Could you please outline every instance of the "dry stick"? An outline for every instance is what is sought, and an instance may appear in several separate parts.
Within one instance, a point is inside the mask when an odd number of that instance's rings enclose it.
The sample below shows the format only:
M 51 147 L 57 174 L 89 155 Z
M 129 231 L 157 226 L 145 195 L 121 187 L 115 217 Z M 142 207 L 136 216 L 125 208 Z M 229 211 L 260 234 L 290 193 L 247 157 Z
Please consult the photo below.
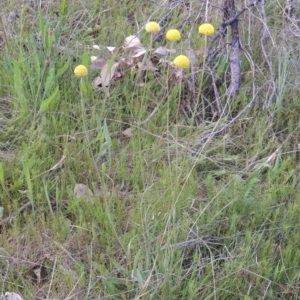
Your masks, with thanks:
M 205 6 L 206 4 L 205 9 L 205 23 L 209 22 L 208 21 L 208 8 L 210 3 L 209 2 L 211 1 L 207 0 L 206 1 L 206 2 Z
M 211 49 L 216 40 L 217 40 L 223 36 L 225 35 L 225 31 L 228 26 L 232 24 L 235 20 L 237 20 L 239 16 L 245 12 L 245 11 L 250 9 L 251 7 L 255 6 L 260 2 L 264 0 L 258 0 L 256 1 L 255 1 L 249 5 L 244 7 L 243 9 L 238 12 L 231 18 L 221 24 L 216 34 L 211 39 L 207 49 L 207 62 L 211 62 L 211 61 L 214 57 Z
M 240 76 L 240 72 L 239 49 L 240 48 L 239 39 L 238 20 L 236 17 L 233 22 L 231 24 L 231 48 L 230 57 L 229 62 L 230 60 L 231 78 L 231 82 L 229 87 L 226 92 L 226 97 L 231 98 L 235 96 L 237 92 L 239 87 Z M 235 7 L 234 0 L 225 0 L 224 17 L 226 20 L 236 16 L 236 12 Z
M 226 0 L 225 5 L 224 14 L 228 13 L 227 14 L 226 19 L 220 26 L 217 33 L 213 36 L 208 46 L 207 51 L 207 64 L 210 65 L 213 58 L 214 58 L 215 52 L 212 52 L 212 47 L 215 41 L 219 39 L 226 34 L 226 30 L 227 26 L 231 26 L 232 30 L 231 55 L 230 56 L 231 80 L 231 83 L 226 93 L 228 98 L 234 97 L 239 88 L 240 74 L 239 52 L 240 46 L 238 28 L 238 17 L 247 10 L 261 2 L 263 0 L 257 0 L 250 4 L 251 5 L 246 6 L 241 10 L 237 12 L 235 11 L 234 0 Z

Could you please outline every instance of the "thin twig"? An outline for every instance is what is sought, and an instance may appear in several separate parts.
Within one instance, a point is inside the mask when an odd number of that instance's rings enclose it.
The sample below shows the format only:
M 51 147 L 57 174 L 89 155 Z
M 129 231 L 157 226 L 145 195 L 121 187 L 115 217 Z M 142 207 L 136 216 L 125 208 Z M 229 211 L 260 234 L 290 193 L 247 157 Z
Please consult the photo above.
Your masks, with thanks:
M 267 18 L 264 7 L 265 5 L 265 0 L 261 0 L 262 2 L 261 13 L 264 25 L 263 28 L 263 32 L 260 41 L 261 46 L 263 54 L 268 65 L 270 71 L 271 79 L 271 85 L 272 91 L 270 96 L 267 92 L 267 94 L 268 96 L 264 104 L 265 108 L 269 108 L 270 105 L 273 98 L 275 94 L 277 89 L 275 81 L 275 77 L 271 60 L 269 58 L 268 51 L 267 51 L 265 46 L 265 42 L 268 32 L 267 22 Z
M 27 208 L 31 207 L 32 205 L 31 201 L 30 201 L 26 203 L 19 208 L 17 213 L 16 213 L 12 216 L 10 216 L 4 219 L 0 222 L 0 226 L 3 226 L 4 224 L 9 222 L 19 214 L 21 213 Z

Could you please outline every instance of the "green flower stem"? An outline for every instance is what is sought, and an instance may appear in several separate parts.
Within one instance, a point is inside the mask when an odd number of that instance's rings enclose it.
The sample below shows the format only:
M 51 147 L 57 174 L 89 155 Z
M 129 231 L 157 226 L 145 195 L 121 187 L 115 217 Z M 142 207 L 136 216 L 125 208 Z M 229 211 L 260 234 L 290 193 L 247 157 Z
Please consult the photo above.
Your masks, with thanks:
M 180 105 L 182 90 L 182 79 L 180 79 L 179 84 L 179 92 L 178 103 L 176 113 L 176 124 L 179 120 L 179 117 Z M 182 69 L 181 72 L 183 72 Z
M 143 71 L 142 70 L 144 65 L 147 65 L 147 61 L 151 58 L 151 53 L 153 42 L 153 33 L 151 33 L 151 40 L 150 40 L 148 48 L 143 58 L 141 68 L 136 77 L 136 83 L 137 85 L 140 78 Z M 147 83 L 148 70 L 146 70 L 145 73 L 145 83 L 143 91 L 143 95 L 141 101 L 141 108 L 139 112 L 138 120 L 139 124 L 142 120 L 143 108 L 145 100 L 146 95 Z
M 84 77 L 80 79 L 80 87 L 81 105 L 81 111 L 83 126 L 85 133 L 87 141 L 89 142 L 88 131 L 87 117 L 86 113 L 85 100 L 84 96 L 88 95 L 87 94 L 87 89 L 85 81 L 85 79 Z
M 179 82 L 179 94 L 177 107 L 176 114 L 175 130 L 176 144 L 176 159 L 178 159 L 179 155 L 178 146 L 179 136 L 178 132 L 179 120 L 179 115 L 181 99 L 182 91 L 182 75 L 181 78 Z M 176 178 L 178 178 L 177 175 L 178 168 L 176 168 Z M 180 71 L 183 72 L 183 70 Z
M 205 69 L 206 58 L 207 46 L 207 35 L 205 35 L 204 42 L 204 48 L 203 63 L 201 75 L 200 80 L 199 89 L 196 102 L 196 107 L 195 105 L 194 111 L 192 117 L 192 124 L 194 124 L 195 116 L 196 118 L 197 110 L 199 105 L 202 89 L 203 82 Z

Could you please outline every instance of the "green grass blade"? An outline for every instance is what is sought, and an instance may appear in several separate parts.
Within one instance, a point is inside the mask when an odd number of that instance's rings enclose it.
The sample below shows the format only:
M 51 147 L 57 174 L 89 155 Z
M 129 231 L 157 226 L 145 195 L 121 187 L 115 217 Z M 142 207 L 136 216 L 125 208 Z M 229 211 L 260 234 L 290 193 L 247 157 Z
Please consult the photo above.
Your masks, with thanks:
M 49 109 L 49 106 L 53 100 L 54 100 L 57 95 L 59 91 L 59 87 L 57 86 L 56 86 L 53 91 L 51 95 L 41 103 L 40 110 L 39 108 L 39 113 L 42 113 Z

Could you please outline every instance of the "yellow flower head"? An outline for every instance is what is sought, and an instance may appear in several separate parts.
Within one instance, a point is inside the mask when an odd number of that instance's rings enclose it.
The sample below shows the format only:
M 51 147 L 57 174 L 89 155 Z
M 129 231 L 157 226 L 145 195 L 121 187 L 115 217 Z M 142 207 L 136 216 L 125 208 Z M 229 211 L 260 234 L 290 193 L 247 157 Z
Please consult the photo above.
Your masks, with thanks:
M 176 67 L 184 69 L 189 67 L 190 63 L 190 61 L 188 57 L 184 55 L 180 55 L 176 57 L 173 62 Z
M 181 35 L 179 31 L 176 29 L 171 29 L 167 31 L 166 36 L 167 40 L 174 42 L 175 41 L 179 41 L 181 39 Z
M 203 23 L 205 24 L 200 25 L 198 29 L 199 33 L 205 35 L 213 35 L 215 31 L 214 26 L 212 24 L 208 23 Z
M 150 21 L 152 22 L 148 22 L 145 27 L 145 30 L 149 33 L 155 33 L 160 31 L 160 25 L 156 22 Z
M 78 65 L 74 70 L 74 72 L 75 76 L 79 78 L 87 76 L 88 72 L 87 68 L 83 65 Z

